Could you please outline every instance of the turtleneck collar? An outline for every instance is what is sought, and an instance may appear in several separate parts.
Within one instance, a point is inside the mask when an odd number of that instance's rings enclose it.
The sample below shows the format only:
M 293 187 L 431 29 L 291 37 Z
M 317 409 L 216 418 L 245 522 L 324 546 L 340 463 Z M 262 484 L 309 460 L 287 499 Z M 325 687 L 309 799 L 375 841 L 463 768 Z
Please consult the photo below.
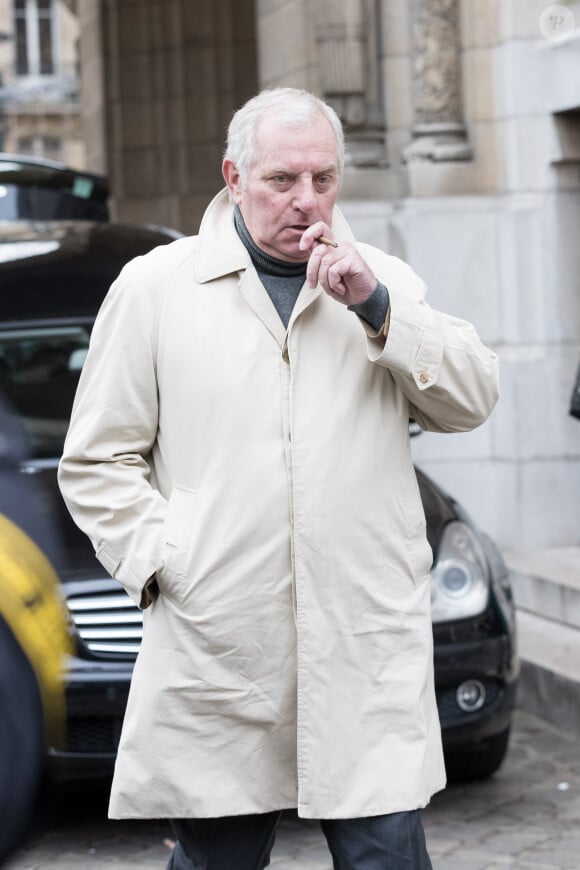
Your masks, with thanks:
M 236 204 L 234 212 L 234 219 L 237 232 L 241 240 L 248 251 L 251 259 L 258 272 L 280 277 L 294 277 L 306 275 L 307 262 L 293 263 L 285 261 L 272 257 L 257 246 L 250 234 L 246 226 L 241 211 Z

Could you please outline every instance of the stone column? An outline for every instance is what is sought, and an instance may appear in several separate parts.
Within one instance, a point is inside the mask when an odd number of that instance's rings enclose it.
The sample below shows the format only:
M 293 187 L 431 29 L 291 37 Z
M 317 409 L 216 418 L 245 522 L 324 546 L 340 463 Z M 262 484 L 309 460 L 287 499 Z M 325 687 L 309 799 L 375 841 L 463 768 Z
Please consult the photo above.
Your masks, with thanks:
M 405 160 L 458 161 L 472 159 L 472 150 L 468 144 L 463 119 L 458 0 L 412 0 L 413 93 L 414 119 L 412 130 L 413 140 L 405 150 Z
M 318 0 L 311 8 L 316 36 L 321 95 L 336 110 L 344 124 L 348 145 L 348 161 L 357 166 L 379 166 L 385 161 L 383 104 L 379 66 L 379 5 L 373 0 Z

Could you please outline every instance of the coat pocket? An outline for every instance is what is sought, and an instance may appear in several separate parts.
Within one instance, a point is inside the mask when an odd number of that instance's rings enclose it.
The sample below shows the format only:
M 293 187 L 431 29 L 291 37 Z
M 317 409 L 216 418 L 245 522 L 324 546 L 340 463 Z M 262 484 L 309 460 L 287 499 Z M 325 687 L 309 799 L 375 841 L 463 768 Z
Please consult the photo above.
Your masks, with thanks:
M 173 486 L 169 499 L 161 537 L 161 551 L 159 555 L 160 568 L 157 573 L 161 580 L 161 590 L 169 591 L 184 578 L 188 571 L 191 548 L 190 544 L 192 539 L 197 510 L 197 492 L 177 486 Z

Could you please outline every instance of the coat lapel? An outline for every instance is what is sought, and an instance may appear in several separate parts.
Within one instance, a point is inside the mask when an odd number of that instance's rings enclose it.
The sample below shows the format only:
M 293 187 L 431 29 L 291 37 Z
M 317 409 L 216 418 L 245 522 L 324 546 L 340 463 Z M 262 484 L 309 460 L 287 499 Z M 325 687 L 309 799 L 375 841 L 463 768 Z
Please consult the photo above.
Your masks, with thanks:
M 274 338 L 281 349 L 285 339 L 286 330 L 278 313 L 268 293 L 260 280 L 254 267 L 250 265 L 242 275 L 238 286 L 241 293 L 247 303 L 255 314 Z

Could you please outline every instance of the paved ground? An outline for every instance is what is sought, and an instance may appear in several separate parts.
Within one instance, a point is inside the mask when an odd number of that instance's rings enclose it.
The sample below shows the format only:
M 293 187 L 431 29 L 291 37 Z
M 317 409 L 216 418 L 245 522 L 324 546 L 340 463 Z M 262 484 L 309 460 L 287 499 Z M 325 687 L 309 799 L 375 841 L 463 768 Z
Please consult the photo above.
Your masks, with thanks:
M 509 756 L 500 772 L 488 782 L 451 787 L 436 797 L 424 814 L 424 824 L 435 870 L 503 870 L 508 867 L 523 870 L 579 870 L 580 862 L 580 758 L 576 734 L 561 731 L 533 715 L 518 711 Z M 52 809 L 51 816 L 26 847 L 5 870 L 102 870 L 133 870 L 137 868 L 163 868 L 169 854 L 164 839 L 170 834 L 165 824 L 112 822 L 105 820 L 105 795 L 93 792 L 93 799 L 88 809 L 85 794 Z M 317 824 L 301 821 L 289 815 L 283 821 L 271 860 L 272 870 L 331 870 L 328 854 Z

